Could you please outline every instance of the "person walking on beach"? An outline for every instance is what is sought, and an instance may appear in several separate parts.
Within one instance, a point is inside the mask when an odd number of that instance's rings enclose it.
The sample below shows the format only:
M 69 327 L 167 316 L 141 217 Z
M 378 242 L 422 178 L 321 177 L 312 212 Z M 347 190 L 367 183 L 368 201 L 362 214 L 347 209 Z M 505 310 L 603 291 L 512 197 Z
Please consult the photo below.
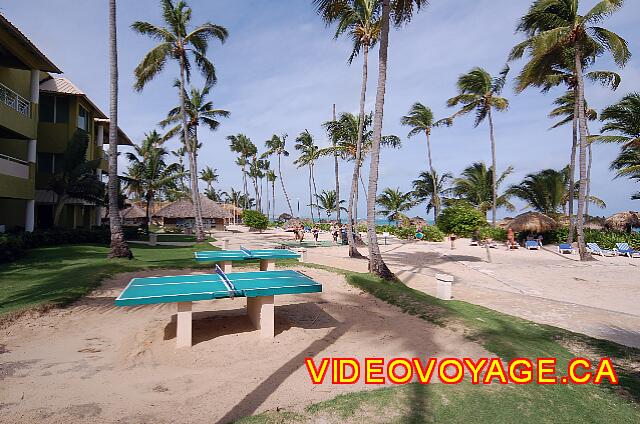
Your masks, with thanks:
M 511 250 L 513 246 L 516 246 L 515 237 L 515 235 L 513 230 L 510 226 L 507 231 L 507 250 Z
M 338 242 L 339 228 L 337 223 L 334 223 L 332 226 L 332 232 L 333 242 L 336 244 L 338 244 Z
M 313 227 L 312 231 L 313 237 L 315 241 L 316 245 L 318 243 L 319 231 L 319 229 L 317 225 Z

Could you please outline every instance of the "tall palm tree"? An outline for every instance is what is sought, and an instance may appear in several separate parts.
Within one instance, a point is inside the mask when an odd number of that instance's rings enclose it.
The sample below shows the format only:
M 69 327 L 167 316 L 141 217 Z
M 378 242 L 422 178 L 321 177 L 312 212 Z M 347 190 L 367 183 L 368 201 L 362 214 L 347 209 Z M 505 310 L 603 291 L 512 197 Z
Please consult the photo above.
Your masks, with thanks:
M 145 136 L 145 138 L 140 145 L 134 145 L 134 152 L 128 152 L 126 156 L 130 164 L 127 172 L 125 181 L 127 190 L 145 200 L 146 206 L 146 225 L 147 231 L 151 220 L 152 203 L 160 192 L 180 178 L 181 174 L 177 163 L 169 164 L 166 163 L 167 150 L 161 146 L 162 140 L 159 134 L 155 130 Z
M 569 189 L 570 182 L 569 177 L 570 170 L 568 166 L 559 171 L 552 169 L 548 169 L 532 174 L 527 175 L 521 183 L 511 186 L 508 190 L 509 194 L 526 202 L 528 207 L 545 214 L 553 217 L 557 217 L 562 213 L 566 212 L 567 208 L 567 204 L 571 201 Z M 592 195 L 589 201 L 599 207 L 606 207 L 605 203 Z
M 487 211 L 493 208 L 494 194 L 493 188 L 495 183 L 496 192 L 507 176 L 513 171 L 513 167 L 508 167 L 499 177 L 495 178 L 493 174 L 493 168 L 487 168 L 484 162 L 476 162 L 463 170 L 460 177 L 454 179 L 452 191 L 454 195 L 467 201 L 474 206 L 486 216 Z M 497 207 L 504 207 L 509 211 L 515 210 L 514 206 L 509 202 L 510 193 L 496 196 L 496 202 Z
M 304 166 L 308 166 L 309 176 L 308 174 L 309 196 L 309 204 L 312 222 L 315 221 L 313 209 L 314 205 L 314 193 L 317 195 L 315 188 L 314 165 L 319 157 L 319 147 L 314 142 L 313 137 L 308 130 L 304 130 L 296 139 L 296 143 L 293 147 L 300 152 L 300 157 L 293 162 L 299 168 Z M 319 210 L 317 211 L 318 220 L 320 220 Z
M 451 125 L 451 119 L 443 119 L 438 121 L 434 121 L 434 116 L 432 110 L 421 103 L 417 102 L 412 105 L 408 114 L 404 116 L 401 120 L 402 125 L 413 127 L 408 134 L 409 138 L 421 133 L 425 133 L 426 137 L 428 163 L 431 174 L 431 181 L 438 181 L 436 172 L 433 166 L 430 139 L 432 128 L 442 125 Z M 439 214 L 441 206 L 439 195 L 432 196 L 428 208 L 434 207 L 434 223 Z
M 335 184 L 335 189 L 336 197 L 338 204 L 340 201 L 340 191 L 339 168 L 339 155 L 335 150 L 333 153 L 334 162 Z M 336 120 L 336 106 L 334 102 L 332 109 L 332 121 L 335 122 Z M 342 223 L 341 216 L 341 209 L 338 207 L 336 220 L 337 219 L 338 223 Z M 331 137 L 332 145 L 334 148 L 337 143 L 337 139 Z
M 212 189 L 212 185 L 214 182 L 218 182 L 219 176 L 216 168 L 212 168 L 208 166 L 202 169 L 200 174 L 200 178 L 207 186 L 207 190 L 210 192 Z
M 271 210 L 272 212 L 272 221 L 275 221 L 275 204 L 276 206 L 275 199 L 275 182 L 277 178 L 275 171 L 271 169 L 267 171 L 266 175 L 267 181 L 271 184 L 272 196 Z
M 569 187 L 569 213 L 570 221 L 568 242 L 573 243 L 574 224 L 573 207 L 575 197 L 574 193 L 575 189 L 575 156 L 577 144 L 577 118 L 575 113 L 577 106 L 575 103 L 575 90 L 568 90 L 565 94 L 557 98 L 554 102 L 555 107 L 549 114 L 549 118 L 563 118 L 551 127 L 551 129 L 557 128 L 571 122 L 573 125 L 574 142 L 572 148 L 572 155 L 569 167 L 569 179 L 568 183 Z M 587 198 L 589 197 L 590 189 L 590 179 L 592 160 L 592 143 L 590 142 L 587 149 L 588 156 L 587 177 Z M 588 121 L 595 121 L 598 117 L 597 111 L 588 107 L 585 99 L 585 109 Z M 584 215 L 589 216 L 589 202 L 587 202 Z
M 509 68 L 505 67 L 498 77 L 494 78 L 484 68 L 476 67 L 466 74 L 460 75 L 457 85 L 459 94 L 446 102 L 450 108 L 460 104 L 464 106 L 452 116 L 454 117 L 474 112 L 476 116 L 474 126 L 478 126 L 486 119 L 488 120 L 491 146 L 492 164 L 492 169 L 497 170 L 496 148 L 493 117 L 492 110 L 505 111 L 509 105 L 508 100 L 500 96 L 505 84 Z M 493 178 L 492 185 L 492 223 L 495 227 L 498 203 L 497 196 L 497 185 L 496 174 L 492 173 Z
M 146 35 L 161 42 L 147 53 L 140 64 L 135 69 L 136 82 L 134 86 L 137 91 L 141 91 L 147 83 L 157 75 L 164 67 L 168 59 L 176 60 L 179 65 L 179 77 L 180 115 L 182 119 L 183 140 L 186 144 L 188 153 L 192 200 L 194 204 L 196 237 L 199 242 L 205 239 L 200 198 L 198 186 L 198 176 L 196 156 L 193 146 L 189 141 L 188 125 L 189 119 L 186 102 L 186 82 L 190 81 L 191 67 L 189 56 L 193 57 L 195 65 L 205 79 L 205 87 L 211 87 L 216 81 L 215 65 L 206 57 L 210 39 L 217 39 L 221 42 L 225 41 L 228 35 L 227 28 L 208 22 L 191 29 L 191 21 L 192 9 L 182 0 L 178 1 L 175 5 L 171 0 L 161 0 L 164 23 L 168 26 L 162 27 L 143 21 L 137 21 L 132 24 L 132 29 L 142 35 Z
M 353 218 L 353 206 L 358 187 L 359 172 L 361 165 L 361 152 L 364 132 L 366 93 L 368 74 L 368 58 L 369 50 L 378 40 L 381 28 L 379 0 L 315 0 L 318 12 L 328 26 L 337 21 L 337 27 L 335 35 L 336 39 L 347 33 L 353 41 L 353 48 L 347 63 L 351 64 L 355 57 L 362 51 L 363 55 L 362 75 L 360 95 L 359 124 L 356 143 L 356 157 L 352 179 L 349 206 Z M 349 243 L 351 257 L 361 257 L 355 246 L 353 223 L 352 219 L 347 219 L 347 236 Z
M 327 215 L 327 218 L 330 218 L 331 214 L 335 212 L 337 214 L 339 210 L 347 210 L 341 205 L 345 203 L 343 199 L 338 201 L 335 190 L 325 191 L 327 190 L 322 190 L 321 194 L 315 194 L 315 199 L 316 203 L 313 205 L 318 208 L 325 211 Z
M 530 57 L 529 68 L 538 68 L 535 64 L 547 63 L 556 64 L 565 64 L 567 60 L 558 60 L 559 56 L 572 55 L 573 64 L 570 68 L 574 74 L 575 82 L 579 140 L 579 165 L 580 181 L 578 201 L 578 216 L 577 225 L 578 247 L 581 260 L 589 260 L 589 255 L 586 249 L 584 237 L 584 214 L 586 205 L 587 177 L 587 126 L 584 102 L 585 95 L 583 70 L 585 61 L 592 63 L 605 52 L 609 51 L 618 66 L 623 67 L 630 58 L 627 42 L 617 34 L 598 25 L 606 18 L 616 12 L 622 7 L 624 0 L 600 0 L 582 16 L 579 12 L 579 0 L 535 0 L 527 12 L 521 19 L 517 30 L 524 33 L 528 38 L 513 49 L 511 57 L 515 59 L 522 57 L 526 52 Z
M 451 173 L 446 173 L 439 177 L 437 172 L 432 169 L 428 172 L 421 172 L 418 179 L 413 181 L 413 195 L 418 203 L 427 202 L 426 210 L 427 214 L 433 209 L 434 213 L 434 224 L 440 209 L 436 209 L 435 205 L 441 206 L 447 199 L 447 197 L 451 190 L 449 184 L 453 177 Z
M 616 178 L 622 177 L 626 177 L 640 182 L 640 146 L 635 145 L 631 145 L 621 149 L 620 153 L 612 163 L 610 168 L 617 171 Z M 632 194 L 631 199 L 634 200 L 640 200 L 640 190 L 636 193 Z
M 239 156 L 235 163 L 242 167 L 243 185 L 243 193 L 246 197 L 248 194 L 246 165 L 247 167 L 249 159 L 257 154 L 257 148 L 247 135 L 241 134 L 231 135 L 226 138 L 230 141 L 230 147 L 231 151 L 239 154 Z
M 268 162 L 263 159 L 258 159 L 257 152 L 251 159 L 249 165 L 249 169 L 248 176 L 251 177 L 254 188 L 255 197 L 256 201 L 256 210 L 262 211 L 262 198 L 261 191 L 260 187 L 261 185 L 258 180 L 262 180 L 264 176 L 265 163 Z
M 289 157 L 289 153 L 286 149 L 286 142 L 287 134 L 283 134 L 282 136 L 278 136 L 274 134 L 271 139 L 267 140 L 265 143 L 267 150 L 262 156 L 263 158 L 271 156 L 276 154 L 278 161 L 278 177 L 280 180 L 282 188 L 291 216 L 293 216 L 293 212 L 290 201 L 289 197 L 286 190 L 281 168 L 281 156 Z
M 117 46 L 116 5 L 116 0 L 109 0 L 109 51 L 110 73 L 110 97 L 109 101 L 110 105 L 109 118 L 109 150 L 108 177 L 109 209 L 110 233 L 110 249 L 109 258 L 133 258 L 133 255 L 125 240 L 118 205 L 119 190 L 118 186 L 117 163 L 118 154 L 117 150 L 118 106 L 118 69 Z
M 184 192 L 188 191 L 187 185 L 185 181 L 186 176 L 184 164 L 184 157 L 186 153 L 186 148 L 183 143 L 183 145 L 170 153 L 177 158 L 178 162 L 178 168 L 180 173 L 180 177 L 176 182 L 177 187 L 175 188 L 179 191 Z
M 381 194 L 378 197 L 376 201 L 381 207 L 381 209 L 378 213 L 388 218 L 389 221 L 395 221 L 398 226 L 400 218 L 403 216 L 403 212 L 404 212 L 412 208 L 415 204 L 412 192 L 401 192 L 399 188 L 394 189 L 390 188 L 385 188 Z

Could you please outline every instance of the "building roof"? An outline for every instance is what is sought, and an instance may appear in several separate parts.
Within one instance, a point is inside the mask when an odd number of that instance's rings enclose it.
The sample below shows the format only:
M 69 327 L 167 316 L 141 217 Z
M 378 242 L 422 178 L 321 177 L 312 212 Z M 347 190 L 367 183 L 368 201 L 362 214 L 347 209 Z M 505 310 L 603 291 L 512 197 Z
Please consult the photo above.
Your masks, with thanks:
M 15 67 L 25 69 L 37 69 L 41 71 L 56 73 L 63 72 L 54 64 L 15 26 L 4 16 L 0 13 L 0 40 L 2 40 L 0 44 L 0 58 L 6 59 L 9 63 L 10 67 Z
M 195 218 L 195 209 L 191 198 L 189 197 L 172 203 L 158 211 L 155 216 L 163 218 Z M 229 219 L 233 216 L 223 208 L 221 204 L 213 201 L 201 194 L 202 216 L 209 219 Z
M 146 212 L 139 206 L 133 203 L 120 210 L 120 215 L 122 219 L 137 219 L 146 217 Z M 102 208 L 102 218 L 109 218 L 108 212 L 108 208 Z
M 90 104 L 97 116 L 94 120 L 101 123 L 109 123 L 107 117 L 91 100 L 87 95 L 68 79 L 64 77 L 53 77 L 49 76 L 40 82 L 40 91 L 46 93 L 52 93 L 62 95 L 69 95 L 82 97 L 84 99 Z M 118 144 L 123 145 L 133 145 L 132 141 L 129 138 L 119 127 L 118 130 Z M 108 134 L 108 124 L 105 129 Z

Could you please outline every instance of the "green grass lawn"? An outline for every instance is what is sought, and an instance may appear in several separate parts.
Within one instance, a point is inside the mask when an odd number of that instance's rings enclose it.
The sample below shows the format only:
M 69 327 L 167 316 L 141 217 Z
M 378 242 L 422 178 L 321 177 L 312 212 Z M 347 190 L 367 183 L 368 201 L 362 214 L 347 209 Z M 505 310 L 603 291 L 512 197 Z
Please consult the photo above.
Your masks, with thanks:
M 614 359 L 620 382 L 619 386 L 564 386 L 508 385 L 474 386 L 467 384 L 448 386 L 437 384 L 426 386 L 413 384 L 341 395 L 324 402 L 308 406 L 301 414 L 283 410 L 244 418 L 241 423 L 348 422 L 385 422 L 407 423 L 430 422 L 524 423 L 557 422 L 586 423 L 640 423 L 640 351 L 549 326 L 540 325 L 460 301 L 445 302 L 411 289 L 400 283 L 384 282 L 368 274 L 352 273 L 308 264 L 304 266 L 323 268 L 344 274 L 350 284 L 427 321 L 452 329 L 479 343 L 495 355 L 507 360 L 516 357 L 557 357 L 559 371 L 572 356 L 600 357 L 607 356 Z M 107 260 L 107 246 L 87 245 L 61 246 L 31 250 L 27 257 L 15 263 L 0 265 L 0 315 L 45 304 L 64 305 L 80 297 L 98 285 L 102 279 L 120 272 L 164 268 L 211 268 L 211 264 L 197 264 L 192 259 L 194 250 L 213 249 L 208 243 L 191 247 L 133 246 L 134 260 Z M 300 265 L 296 260 L 278 261 L 280 267 Z M 356 358 L 360 352 L 351 352 Z

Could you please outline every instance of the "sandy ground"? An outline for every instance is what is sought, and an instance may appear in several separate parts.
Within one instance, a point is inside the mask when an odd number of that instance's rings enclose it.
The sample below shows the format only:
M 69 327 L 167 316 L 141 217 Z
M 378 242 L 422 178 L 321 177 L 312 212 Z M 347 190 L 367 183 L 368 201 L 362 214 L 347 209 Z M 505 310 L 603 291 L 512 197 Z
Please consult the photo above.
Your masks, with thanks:
M 445 273 L 455 276 L 453 291 L 454 298 L 483 306 L 540 323 L 553 325 L 577 332 L 640 348 L 640 258 L 612 257 L 596 257 L 594 261 L 583 263 L 578 260 L 577 255 L 558 255 L 555 246 L 546 246 L 540 251 L 491 249 L 492 263 L 487 262 L 485 248 L 469 245 L 469 239 L 456 240 L 455 249 L 451 251 L 449 243 L 404 242 L 391 236 L 385 246 L 380 239 L 384 260 L 403 282 L 412 287 L 432 295 L 436 293 L 435 273 Z M 367 261 L 350 259 L 345 246 L 307 249 L 308 261 L 363 272 L 367 272 Z M 282 239 L 292 239 L 292 234 L 274 229 L 260 236 L 244 232 L 215 234 L 219 238 L 229 238 L 229 248 L 240 246 L 272 246 Z M 320 239 L 329 240 L 329 234 L 322 233 Z M 366 255 L 368 250 L 364 246 L 360 252 Z
M 323 283 L 323 294 L 279 296 L 276 301 L 276 338 L 262 340 L 245 315 L 245 300 L 240 298 L 196 303 L 194 318 L 194 346 L 189 349 L 175 349 L 175 305 L 154 305 L 130 308 L 115 308 L 112 301 L 134 274 L 121 274 L 78 302 L 65 309 L 55 309 L 42 316 L 24 316 L 0 332 L 0 423 L 121 423 L 226 422 L 244 416 L 278 408 L 300 410 L 309 404 L 331 398 L 343 392 L 368 389 L 363 385 L 312 385 L 304 366 L 304 357 L 379 356 L 389 358 L 395 357 L 458 356 L 478 357 L 486 354 L 479 345 L 466 341 L 461 335 L 430 325 L 346 284 L 343 277 L 325 271 L 304 269 L 305 273 Z M 168 275 L 167 270 L 134 275 Z

